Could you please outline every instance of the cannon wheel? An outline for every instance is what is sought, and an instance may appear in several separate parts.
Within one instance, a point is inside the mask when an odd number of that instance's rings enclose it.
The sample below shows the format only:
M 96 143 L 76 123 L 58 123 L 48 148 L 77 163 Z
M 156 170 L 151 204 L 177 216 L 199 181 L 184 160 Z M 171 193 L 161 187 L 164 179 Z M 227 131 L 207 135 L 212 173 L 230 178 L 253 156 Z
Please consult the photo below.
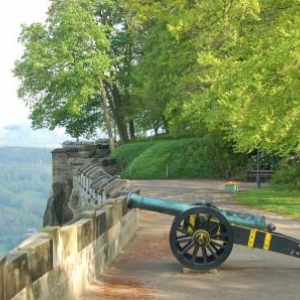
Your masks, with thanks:
M 172 224 L 169 238 L 171 250 L 176 258 L 185 266 L 192 269 L 203 270 L 209 270 L 215 268 L 224 262 L 230 254 L 233 246 L 233 234 L 229 222 L 220 212 L 215 209 L 206 207 L 198 206 L 200 207 L 194 207 L 182 212 L 176 216 Z

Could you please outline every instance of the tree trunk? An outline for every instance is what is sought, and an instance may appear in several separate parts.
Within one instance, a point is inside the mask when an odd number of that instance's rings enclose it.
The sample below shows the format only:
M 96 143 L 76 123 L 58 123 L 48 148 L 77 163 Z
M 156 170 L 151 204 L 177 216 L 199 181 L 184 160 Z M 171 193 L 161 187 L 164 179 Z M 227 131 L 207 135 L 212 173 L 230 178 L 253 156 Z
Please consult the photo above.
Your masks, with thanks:
M 100 78 L 99 77 L 100 87 L 100 91 L 103 104 L 104 120 L 105 118 L 106 129 L 108 134 L 109 140 L 110 149 L 112 152 L 115 148 L 115 142 L 113 137 L 113 133 L 111 125 L 111 119 L 109 114 L 109 110 L 107 100 L 107 96 L 102 79 Z
M 119 92 L 119 90 L 116 84 L 114 83 L 111 85 L 107 83 L 106 86 L 108 90 L 107 95 L 109 95 L 109 98 L 111 106 L 113 112 L 113 116 L 117 127 L 119 136 L 122 144 L 123 144 L 129 141 L 128 133 L 123 110 L 123 101 L 122 97 Z
M 133 120 L 130 120 L 129 123 L 129 128 L 130 138 L 131 140 L 135 139 L 135 133 L 134 124 Z

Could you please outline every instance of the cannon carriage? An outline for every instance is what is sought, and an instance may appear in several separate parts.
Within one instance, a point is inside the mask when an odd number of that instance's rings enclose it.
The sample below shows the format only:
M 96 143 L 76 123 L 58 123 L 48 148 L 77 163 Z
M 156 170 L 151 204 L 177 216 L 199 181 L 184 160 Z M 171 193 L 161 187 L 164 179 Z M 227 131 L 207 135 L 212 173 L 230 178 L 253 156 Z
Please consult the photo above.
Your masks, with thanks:
M 251 249 L 256 248 L 279 253 L 300 258 L 300 240 L 275 232 L 276 227 L 272 224 L 267 224 L 264 216 L 248 214 L 220 209 L 208 201 L 192 204 L 165 201 L 165 200 L 142 196 L 137 193 L 129 193 L 127 201 L 128 208 L 137 208 L 175 216 L 170 229 L 169 238 L 169 242 L 172 252 L 178 261 L 182 263 L 187 268 L 199 270 L 208 270 L 216 268 L 224 262 L 229 256 L 232 250 L 234 244 L 244 245 Z

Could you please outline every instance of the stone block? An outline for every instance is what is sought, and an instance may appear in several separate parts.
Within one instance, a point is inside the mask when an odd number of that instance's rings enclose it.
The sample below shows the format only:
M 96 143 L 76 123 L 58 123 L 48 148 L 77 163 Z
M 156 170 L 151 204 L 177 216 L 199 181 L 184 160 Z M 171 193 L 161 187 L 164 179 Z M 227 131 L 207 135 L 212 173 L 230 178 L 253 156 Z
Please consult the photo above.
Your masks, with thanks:
M 113 207 L 113 215 L 114 213 L 113 225 L 117 224 L 115 223 L 120 221 L 121 221 L 121 220 L 123 216 L 123 201 L 120 199 L 116 199 L 114 204 Z
M 94 232 L 93 219 L 81 219 L 72 225 L 77 226 L 77 247 L 79 252 L 83 250 L 86 247 L 93 242 L 94 238 Z
M 53 266 L 54 268 L 57 262 L 59 256 L 57 252 L 58 252 L 59 238 L 59 233 L 60 227 L 58 226 L 46 226 L 48 227 L 44 227 L 41 231 L 46 233 L 48 234 L 51 239 L 52 237 L 53 245 Z
M 105 211 L 106 215 L 106 230 L 108 230 L 113 226 L 114 222 L 114 209 L 113 204 L 109 204 L 112 202 L 108 203 L 104 203 L 102 206 L 102 209 Z
M 3 260 L 4 268 L 4 299 L 10 299 L 17 294 L 23 289 L 30 284 L 30 279 L 28 271 L 28 260 L 26 252 L 17 251 L 13 251 L 8 253 Z
M 93 219 L 96 217 L 96 212 L 93 210 L 86 210 L 80 213 L 80 218 L 85 219 L 83 218 L 90 219 L 90 218 Z
M 96 273 L 95 274 L 97 280 L 105 270 L 106 269 L 108 264 L 109 264 L 108 259 L 109 245 L 106 243 L 100 250 L 97 254 L 95 258 L 95 262 L 97 267 L 95 270 Z
M 32 282 L 36 280 L 41 277 L 48 272 L 53 268 L 53 242 L 52 238 L 46 237 L 42 233 L 37 234 L 35 239 L 23 247 L 20 247 L 20 250 L 27 252 L 29 270 L 29 274 Z
M 123 247 L 129 242 L 133 235 L 135 233 L 139 226 L 139 211 L 137 210 L 131 210 L 122 218 L 121 227 L 121 232 L 119 240 L 121 248 L 122 247 Z
M 100 209 L 96 211 L 95 230 L 96 228 L 96 238 L 100 237 L 103 233 L 104 234 L 107 228 L 106 217 L 106 212 L 104 210 Z
M 59 233 L 60 236 L 58 248 L 58 252 L 61 256 L 59 258 L 60 261 L 71 258 L 76 256 L 78 252 L 77 245 L 78 244 L 77 237 L 77 227 L 75 226 L 69 225 L 71 226 L 65 226 L 60 228 Z
M 107 183 L 107 184 L 104 189 L 106 194 L 109 195 L 114 192 L 118 191 L 119 190 L 126 185 L 126 181 L 125 180 L 116 178 L 112 181 Z
M 113 209 L 113 221 L 112 225 L 113 225 L 122 220 L 123 216 L 125 216 L 126 215 L 128 210 L 127 205 L 127 197 L 123 197 L 116 198 L 113 203 L 114 208 Z
M 77 246 L 77 226 L 67 225 L 69 226 L 57 227 L 46 227 L 41 230 L 46 232 L 52 237 L 53 241 L 53 266 L 56 267 L 60 262 L 64 261 L 68 258 L 76 256 L 78 251 Z
M 104 235 L 104 234 L 102 235 L 95 240 L 96 252 L 98 253 L 104 246 L 107 240 L 107 236 L 106 234 Z
M 91 188 L 94 189 L 96 189 L 100 187 L 101 189 L 102 185 L 106 184 L 106 180 L 103 176 L 101 177 L 100 177 L 91 184 Z

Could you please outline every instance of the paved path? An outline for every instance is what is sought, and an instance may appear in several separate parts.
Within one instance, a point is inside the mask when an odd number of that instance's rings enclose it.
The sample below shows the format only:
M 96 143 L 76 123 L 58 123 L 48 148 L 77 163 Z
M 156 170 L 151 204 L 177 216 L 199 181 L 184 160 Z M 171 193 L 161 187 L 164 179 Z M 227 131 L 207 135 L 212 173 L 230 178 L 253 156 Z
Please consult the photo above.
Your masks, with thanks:
M 273 299 L 271 300 L 300 299 L 300 260 L 280 254 L 258 250 L 251 250 L 246 247 L 234 245 L 233 250 L 229 257 L 218 269 L 207 272 L 190 271 L 183 268 L 173 255 L 169 247 L 169 231 L 174 217 L 148 211 L 140 211 L 140 227 L 130 244 L 125 248 L 123 252 L 101 277 L 98 281 L 94 283 L 81 299 L 168 299 L 172 300 L 207 299 L 240 300 L 251 299 L 260 300 Z M 232 194 L 224 192 L 224 182 L 207 180 L 158 180 L 156 181 L 132 181 L 132 185 L 140 187 L 142 195 L 168 200 L 192 203 L 206 199 L 213 199 L 215 204 L 220 208 L 261 214 L 260 211 L 236 204 L 231 198 Z M 300 239 L 300 223 L 274 214 L 265 214 L 268 221 L 277 224 L 277 231 Z M 253 183 L 240 184 L 240 189 L 256 188 Z

